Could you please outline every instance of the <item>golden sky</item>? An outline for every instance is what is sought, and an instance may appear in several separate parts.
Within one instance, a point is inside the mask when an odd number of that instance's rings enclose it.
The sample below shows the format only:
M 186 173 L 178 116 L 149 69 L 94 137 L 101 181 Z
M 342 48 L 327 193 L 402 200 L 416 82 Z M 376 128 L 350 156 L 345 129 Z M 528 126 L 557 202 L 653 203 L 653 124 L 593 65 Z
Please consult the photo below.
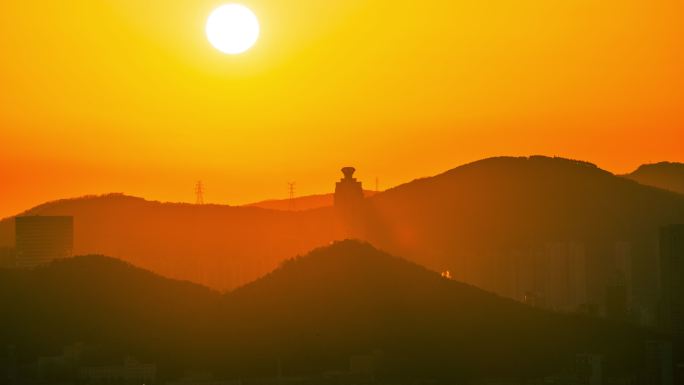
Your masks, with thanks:
M 585 159 L 614 172 L 628 172 L 641 163 L 665 160 L 684 161 L 684 2 L 679 0 L 469 1 L 255 0 L 239 1 L 254 10 L 261 24 L 261 38 L 249 52 L 229 57 L 212 48 L 204 34 L 204 24 L 210 11 L 224 2 L 197 0 L 126 0 L 6 1 L 0 4 L 0 218 L 48 200 L 94 193 L 121 192 L 157 200 L 194 201 L 193 186 L 197 178 L 205 181 L 207 201 L 234 204 L 287 195 L 287 181 L 296 180 L 298 195 L 332 190 L 342 165 L 353 164 L 369 188 L 377 175 L 382 188 L 443 171 L 466 162 L 489 156 L 543 154 Z

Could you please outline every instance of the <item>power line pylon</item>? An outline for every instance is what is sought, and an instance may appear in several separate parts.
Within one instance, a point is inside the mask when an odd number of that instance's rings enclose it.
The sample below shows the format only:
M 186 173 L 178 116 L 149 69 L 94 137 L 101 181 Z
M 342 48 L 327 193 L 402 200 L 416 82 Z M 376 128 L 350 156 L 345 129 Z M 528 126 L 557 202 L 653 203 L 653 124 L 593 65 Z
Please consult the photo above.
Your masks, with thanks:
M 204 200 L 203 196 L 204 192 L 204 189 L 202 181 L 198 181 L 195 186 L 196 204 L 200 205 L 204 204 Z
M 294 200 L 295 188 L 296 182 L 292 181 L 294 182 L 288 182 L 289 200 L 289 209 L 290 211 L 294 210 Z

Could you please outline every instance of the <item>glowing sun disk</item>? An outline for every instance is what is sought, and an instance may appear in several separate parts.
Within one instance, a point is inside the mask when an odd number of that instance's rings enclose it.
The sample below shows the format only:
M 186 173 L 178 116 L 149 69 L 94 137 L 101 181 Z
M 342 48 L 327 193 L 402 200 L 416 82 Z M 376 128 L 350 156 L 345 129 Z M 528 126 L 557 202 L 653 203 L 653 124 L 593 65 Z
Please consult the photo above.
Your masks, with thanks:
M 238 54 L 246 51 L 255 44 L 259 36 L 260 29 L 258 20 L 255 14 L 248 8 L 239 4 L 226 4 L 215 9 L 210 15 L 207 20 L 205 29 L 208 40 L 215 48 L 224 53 L 229 54 Z

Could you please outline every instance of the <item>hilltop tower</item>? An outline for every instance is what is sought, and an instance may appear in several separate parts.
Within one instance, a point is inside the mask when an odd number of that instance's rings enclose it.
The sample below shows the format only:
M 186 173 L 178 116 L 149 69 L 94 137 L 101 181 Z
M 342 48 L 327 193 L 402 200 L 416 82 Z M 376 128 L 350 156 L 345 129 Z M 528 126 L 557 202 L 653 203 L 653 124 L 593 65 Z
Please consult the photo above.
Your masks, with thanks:
M 365 230 L 365 224 L 364 195 L 362 187 L 362 183 L 353 177 L 356 168 L 351 167 L 345 167 L 341 169 L 344 176 L 341 180 L 336 183 L 334 199 L 334 204 L 336 213 L 337 229 L 339 235 L 348 238 L 364 238 Z
M 364 197 L 362 186 L 362 183 L 352 176 L 356 170 L 354 167 L 345 167 L 341 169 L 344 176 L 336 185 L 334 199 L 334 206 L 340 211 L 347 212 L 356 210 L 362 204 Z

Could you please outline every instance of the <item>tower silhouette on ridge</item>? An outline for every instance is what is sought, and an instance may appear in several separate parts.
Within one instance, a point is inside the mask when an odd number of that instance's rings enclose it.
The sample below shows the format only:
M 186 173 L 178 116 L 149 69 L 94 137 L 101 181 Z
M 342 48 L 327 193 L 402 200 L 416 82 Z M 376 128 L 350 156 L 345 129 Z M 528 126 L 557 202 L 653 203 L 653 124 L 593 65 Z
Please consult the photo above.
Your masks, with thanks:
M 204 204 L 204 200 L 203 196 L 204 192 L 204 187 L 202 181 L 198 181 L 195 186 L 196 204 L 200 205 Z

